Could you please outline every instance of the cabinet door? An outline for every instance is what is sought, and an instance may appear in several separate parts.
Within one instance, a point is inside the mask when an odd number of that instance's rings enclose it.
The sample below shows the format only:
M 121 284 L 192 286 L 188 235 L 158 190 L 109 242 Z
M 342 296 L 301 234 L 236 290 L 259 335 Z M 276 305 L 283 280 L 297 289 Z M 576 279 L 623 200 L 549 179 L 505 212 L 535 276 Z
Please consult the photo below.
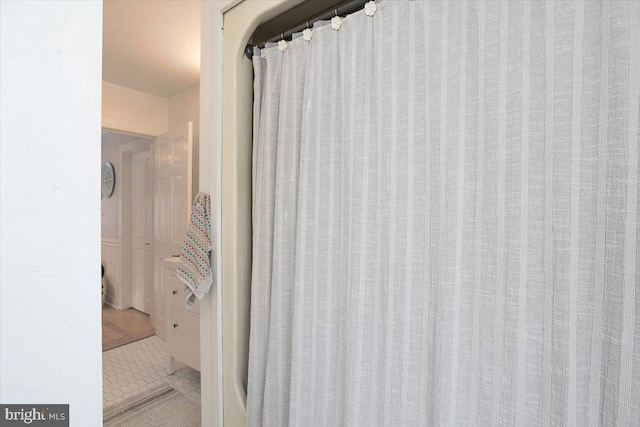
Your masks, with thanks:
M 200 355 L 199 332 L 199 316 L 172 307 L 168 307 L 168 341 L 169 355 L 177 358 L 198 371 L 200 370 Z
M 172 277 L 177 280 L 176 273 L 176 269 L 177 263 L 167 261 L 163 261 L 161 264 L 161 271 L 160 275 L 161 291 L 156 293 L 156 305 L 155 320 L 156 334 L 165 341 L 167 338 L 167 303 L 166 290 L 169 286 L 168 284 Z
M 174 270 L 173 274 L 169 273 L 166 277 L 164 284 L 166 291 L 167 306 L 185 310 L 190 313 L 199 314 L 200 312 L 199 306 L 200 304 L 198 298 L 191 308 L 187 308 L 185 302 L 185 284 L 178 278 Z

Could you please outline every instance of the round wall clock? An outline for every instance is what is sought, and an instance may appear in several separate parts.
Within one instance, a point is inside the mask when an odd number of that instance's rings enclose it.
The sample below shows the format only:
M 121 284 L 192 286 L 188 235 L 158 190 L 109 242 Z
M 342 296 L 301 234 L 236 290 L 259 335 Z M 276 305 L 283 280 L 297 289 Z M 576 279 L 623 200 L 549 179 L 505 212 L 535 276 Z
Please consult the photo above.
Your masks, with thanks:
M 115 171 L 113 165 L 108 161 L 102 168 L 101 184 L 102 190 L 102 196 L 108 198 L 112 196 L 115 186 Z

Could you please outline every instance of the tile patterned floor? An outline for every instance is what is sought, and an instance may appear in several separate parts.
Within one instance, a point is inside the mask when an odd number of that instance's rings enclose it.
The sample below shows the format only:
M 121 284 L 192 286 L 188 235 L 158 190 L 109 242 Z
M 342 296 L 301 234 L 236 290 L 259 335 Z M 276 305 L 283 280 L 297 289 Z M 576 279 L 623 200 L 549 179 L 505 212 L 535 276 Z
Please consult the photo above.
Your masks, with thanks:
M 175 365 L 176 372 L 172 375 L 167 375 L 167 355 L 164 341 L 158 337 L 154 336 L 103 352 L 103 404 L 105 408 L 142 392 L 164 384 L 170 385 L 195 403 L 200 404 L 200 373 L 176 360 Z

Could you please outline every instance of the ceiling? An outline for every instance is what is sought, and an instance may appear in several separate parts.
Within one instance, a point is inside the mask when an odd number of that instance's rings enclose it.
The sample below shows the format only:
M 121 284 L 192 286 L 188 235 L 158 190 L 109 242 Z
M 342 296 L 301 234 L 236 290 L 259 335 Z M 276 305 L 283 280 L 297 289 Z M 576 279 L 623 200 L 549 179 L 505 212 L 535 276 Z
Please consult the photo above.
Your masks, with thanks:
M 159 96 L 168 98 L 199 83 L 200 63 L 200 0 L 105 0 L 103 4 L 103 80 L 112 83 Z

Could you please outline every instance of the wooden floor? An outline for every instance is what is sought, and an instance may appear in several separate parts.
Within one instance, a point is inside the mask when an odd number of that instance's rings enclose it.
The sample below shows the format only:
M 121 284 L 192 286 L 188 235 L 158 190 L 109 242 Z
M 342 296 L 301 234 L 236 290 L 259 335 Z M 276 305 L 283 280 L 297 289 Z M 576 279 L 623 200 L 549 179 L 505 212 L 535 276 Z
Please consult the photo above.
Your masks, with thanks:
M 132 308 L 124 310 L 119 310 L 104 304 L 102 312 L 102 344 L 103 352 L 150 336 L 155 335 L 155 327 L 151 324 L 149 315 L 146 314 Z

